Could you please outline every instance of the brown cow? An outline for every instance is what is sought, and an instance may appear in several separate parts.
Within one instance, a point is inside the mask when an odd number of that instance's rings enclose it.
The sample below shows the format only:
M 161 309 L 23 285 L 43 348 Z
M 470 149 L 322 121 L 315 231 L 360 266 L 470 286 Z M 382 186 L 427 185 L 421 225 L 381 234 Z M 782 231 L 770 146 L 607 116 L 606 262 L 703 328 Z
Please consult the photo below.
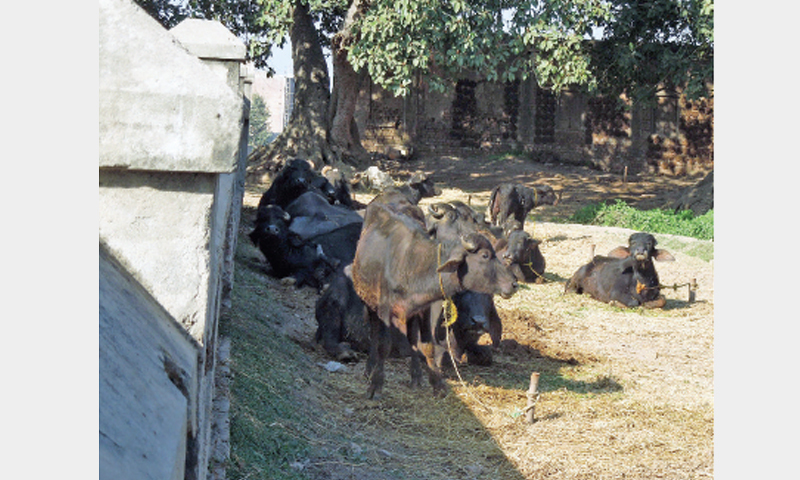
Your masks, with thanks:
M 372 202 L 366 209 L 365 220 L 352 269 L 353 283 L 357 293 L 367 306 L 370 326 L 371 343 L 367 369 L 369 379 L 368 398 L 380 397 L 384 381 L 384 361 L 391 347 L 389 326 L 394 325 L 408 336 L 410 344 L 425 356 L 430 380 L 435 395 L 443 394 L 444 386 L 440 370 L 436 365 L 430 325 L 420 325 L 429 317 L 428 310 L 431 304 L 465 290 L 489 294 L 499 294 L 507 298 L 514 294 L 518 286 L 515 278 L 498 259 L 490 242 L 480 234 L 465 234 L 458 245 L 440 247 L 427 233 L 418 220 L 394 212 L 379 202 Z M 416 375 L 413 354 L 412 359 L 412 385 Z

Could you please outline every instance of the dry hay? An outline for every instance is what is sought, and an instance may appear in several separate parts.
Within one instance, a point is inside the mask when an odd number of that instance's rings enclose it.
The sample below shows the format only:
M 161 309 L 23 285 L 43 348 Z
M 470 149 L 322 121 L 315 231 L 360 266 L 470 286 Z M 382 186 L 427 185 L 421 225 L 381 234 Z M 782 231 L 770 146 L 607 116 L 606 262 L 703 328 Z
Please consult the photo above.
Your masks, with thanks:
M 459 365 L 463 384 L 450 366 L 446 370 L 450 392 L 445 399 L 432 399 L 430 387 L 411 390 L 406 359 L 389 359 L 383 399 L 377 402 L 363 400 L 366 389 L 362 362 L 327 377 L 323 385 L 313 386 L 324 405 L 317 441 L 325 445 L 324 452 L 309 460 L 306 472 L 312 478 L 350 478 L 373 479 L 391 477 L 437 479 L 466 478 L 526 479 L 543 478 L 704 478 L 713 477 L 713 264 L 671 248 L 699 241 L 656 234 L 660 247 L 669 249 L 677 261 L 656 264 L 663 285 L 682 284 L 696 279 L 696 300 L 689 304 L 687 287 L 663 292 L 668 299 L 664 310 L 619 309 L 596 301 L 588 297 L 563 293 L 564 283 L 589 258 L 592 244 L 599 255 L 627 242 L 630 230 L 537 222 L 526 224 L 526 230 L 542 242 L 540 247 L 547 262 L 545 285 L 525 285 L 512 299 L 495 299 L 504 325 L 503 341 L 490 367 Z M 530 373 L 541 372 L 535 424 L 526 424 L 523 413 Z M 422 204 L 455 199 L 469 201 L 460 190 L 445 189 L 443 196 L 423 200 Z M 286 293 L 288 303 L 314 302 L 307 290 Z M 489 192 L 474 194 L 469 200 L 478 210 L 485 208 Z M 320 362 L 328 360 L 318 347 L 308 352 Z M 367 203 L 372 195 L 360 194 L 358 200 Z M 347 438 L 331 439 L 334 431 Z

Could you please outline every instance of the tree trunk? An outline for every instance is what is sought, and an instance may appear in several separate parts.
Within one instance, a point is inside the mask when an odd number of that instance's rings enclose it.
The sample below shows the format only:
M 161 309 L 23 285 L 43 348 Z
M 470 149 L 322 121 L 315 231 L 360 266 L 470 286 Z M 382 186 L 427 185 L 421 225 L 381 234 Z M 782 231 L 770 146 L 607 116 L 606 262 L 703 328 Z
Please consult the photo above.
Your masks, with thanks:
M 267 162 L 272 163 L 290 158 L 297 157 L 312 161 L 319 170 L 323 165 L 336 163 L 338 159 L 328 142 L 328 119 L 326 114 L 330 103 L 329 76 L 319 37 L 307 7 L 301 0 L 296 0 L 293 10 L 293 21 L 290 31 L 295 86 L 293 108 L 290 120 L 276 140 L 261 152 L 256 152 L 250 161 L 259 164 Z
M 364 73 L 357 73 L 347 59 L 347 47 L 355 40 L 351 28 L 357 17 L 363 13 L 366 7 L 364 0 L 352 0 L 344 20 L 342 28 L 332 39 L 333 65 L 334 78 L 332 99 L 330 105 L 330 143 L 334 151 L 342 161 L 361 168 L 365 167 L 369 160 L 369 154 L 361 143 L 357 125 L 354 118 L 357 101 L 361 86 L 365 77 Z

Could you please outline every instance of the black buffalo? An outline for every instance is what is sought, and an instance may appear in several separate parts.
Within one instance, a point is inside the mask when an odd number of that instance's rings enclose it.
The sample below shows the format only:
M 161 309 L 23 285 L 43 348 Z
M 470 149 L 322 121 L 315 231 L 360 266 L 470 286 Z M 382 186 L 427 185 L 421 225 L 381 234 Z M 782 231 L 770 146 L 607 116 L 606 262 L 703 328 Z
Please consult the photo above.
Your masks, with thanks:
M 273 180 L 269 188 L 262 196 L 259 202 L 259 207 L 267 205 L 276 205 L 285 209 L 290 203 L 303 194 L 309 191 L 316 191 L 331 203 L 335 203 L 337 192 L 327 179 L 313 169 L 310 163 L 302 159 L 296 158 L 288 161 Z
M 525 185 L 512 183 L 505 183 L 494 187 L 490 193 L 489 212 L 491 223 L 496 226 L 504 227 L 510 218 L 523 224 L 528 214 L 533 208 L 543 205 L 554 205 L 558 204 L 558 198 L 552 187 L 545 185 L 536 185 L 531 188 Z
M 526 232 L 522 230 L 514 230 L 509 233 L 503 245 L 497 247 L 497 254 L 511 270 L 519 281 L 523 281 L 529 283 L 543 283 L 546 262 L 540 250 L 539 246 L 540 242 L 532 237 Z
M 350 265 L 343 268 L 339 268 L 329 277 L 328 284 L 317 300 L 315 307 L 315 319 L 317 323 L 315 339 L 331 357 L 339 361 L 352 361 L 357 359 L 357 353 L 368 353 L 370 344 L 369 327 L 367 321 L 367 309 L 353 287 Z M 392 327 L 392 346 L 391 357 L 408 357 L 412 352 L 405 335 Z
M 266 205 L 259 208 L 254 230 L 249 234 L 251 240 L 265 256 L 271 267 L 273 275 L 279 278 L 291 276 L 295 279 L 298 287 L 309 285 L 320 290 L 324 284 L 325 278 L 339 265 L 337 261 L 326 256 L 323 250 L 319 245 L 307 241 L 289 230 L 291 216 L 277 205 Z
M 432 304 L 430 313 L 431 325 L 434 330 L 434 337 L 437 347 L 435 351 L 436 361 L 440 368 L 446 355 L 452 355 L 453 359 L 461 363 L 465 361 L 470 364 L 487 366 L 492 364 L 493 360 L 491 347 L 477 344 L 479 339 L 484 333 L 489 333 L 493 346 L 499 346 L 502 334 L 502 323 L 494 303 L 492 295 L 466 290 L 455 295 L 452 299 L 456 307 L 457 313 L 456 321 L 446 330 L 445 320 L 448 320 L 443 309 L 443 301 Z
M 353 199 L 349 184 L 345 176 L 340 170 L 327 165 L 320 170 L 321 174 L 331 186 L 333 190 L 332 199 L 332 204 L 341 205 L 350 209 L 354 209 L 357 207 L 357 203 Z
M 320 245 L 327 256 L 336 259 L 343 265 L 350 264 L 353 260 L 357 243 L 363 223 L 363 218 L 353 210 L 340 205 L 331 205 L 326 199 L 316 192 L 306 192 L 287 206 L 286 210 L 292 218 L 289 230 L 305 240 Z
M 652 260 L 675 261 L 674 257 L 667 251 L 655 248 L 657 242 L 653 235 L 641 232 L 630 235 L 628 247 L 618 247 L 610 252 L 608 256 L 595 256 L 591 262 L 579 268 L 566 284 L 565 291 L 580 294 L 585 293 L 602 302 L 629 307 L 662 308 L 666 302 L 664 296 L 660 294 L 659 278 Z

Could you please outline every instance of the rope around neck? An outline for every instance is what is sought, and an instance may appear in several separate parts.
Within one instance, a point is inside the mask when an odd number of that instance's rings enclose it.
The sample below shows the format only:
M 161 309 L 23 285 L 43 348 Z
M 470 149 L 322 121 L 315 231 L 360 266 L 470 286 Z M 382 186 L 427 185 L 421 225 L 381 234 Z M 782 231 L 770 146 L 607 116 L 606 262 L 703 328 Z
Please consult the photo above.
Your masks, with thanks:
M 456 363 L 450 340 L 450 326 L 454 324 L 457 320 L 457 309 L 453 301 L 445 292 L 441 272 L 438 272 L 439 282 L 441 292 L 444 298 L 444 303 L 443 310 L 445 331 L 448 354 L 459 381 L 467 394 L 480 406 L 490 413 L 493 411 L 471 392 L 466 383 L 463 379 Z M 441 266 L 441 256 L 442 244 L 440 243 L 437 250 L 437 268 Z M 436 342 L 435 335 L 432 341 Z

